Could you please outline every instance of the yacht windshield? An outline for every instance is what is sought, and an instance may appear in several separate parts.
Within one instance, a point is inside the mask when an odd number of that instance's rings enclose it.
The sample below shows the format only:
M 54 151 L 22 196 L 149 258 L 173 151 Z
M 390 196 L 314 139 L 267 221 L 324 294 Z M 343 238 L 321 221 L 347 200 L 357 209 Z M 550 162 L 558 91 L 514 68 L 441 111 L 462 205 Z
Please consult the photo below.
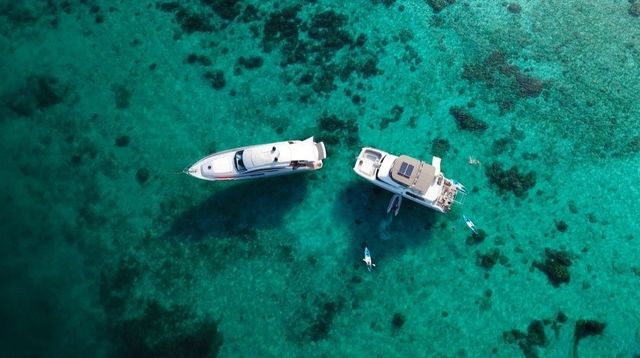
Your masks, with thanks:
M 243 172 L 247 171 L 246 167 L 245 167 L 242 159 L 243 151 L 237 151 L 235 155 L 235 165 L 238 172 Z

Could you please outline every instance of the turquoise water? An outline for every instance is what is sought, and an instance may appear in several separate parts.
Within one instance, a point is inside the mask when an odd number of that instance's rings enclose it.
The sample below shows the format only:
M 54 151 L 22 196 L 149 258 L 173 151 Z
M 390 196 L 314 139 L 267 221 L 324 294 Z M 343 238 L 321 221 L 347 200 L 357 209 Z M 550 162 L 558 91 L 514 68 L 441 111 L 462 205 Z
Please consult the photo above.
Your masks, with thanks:
M 248 356 L 589 357 L 631 357 L 640 354 L 640 272 L 638 236 L 640 141 L 640 1 L 520 1 L 516 3 L 462 0 L 257 2 L 233 0 L 113 2 L 109 1 L 0 1 L 0 121 L 2 141 L 1 311 L 0 350 L 7 356 Z M 384 214 L 390 195 L 359 178 L 351 169 L 362 145 L 429 160 L 433 154 L 441 156 L 444 174 L 465 184 L 469 191 L 464 204 L 445 216 L 407 201 L 393 220 Z M 179 173 L 182 169 L 211 152 L 245 145 L 311 137 L 325 141 L 328 153 L 322 171 L 243 183 L 206 183 Z M 369 273 L 361 260 L 365 241 L 378 267 Z M 463 213 L 472 217 L 482 234 L 474 237 L 461 219 Z M 481 165 L 469 165 L 469 157 L 477 158 Z

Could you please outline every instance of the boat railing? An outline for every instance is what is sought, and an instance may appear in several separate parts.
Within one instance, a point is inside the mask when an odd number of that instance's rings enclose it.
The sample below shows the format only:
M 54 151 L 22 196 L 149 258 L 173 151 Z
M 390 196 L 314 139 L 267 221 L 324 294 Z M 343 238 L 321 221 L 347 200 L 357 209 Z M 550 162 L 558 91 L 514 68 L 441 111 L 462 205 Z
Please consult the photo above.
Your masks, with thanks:
M 460 205 L 463 205 L 466 199 L 467 193 L 466 191 L 462 190 L 457 190 L 454 200 L 454 202 Z

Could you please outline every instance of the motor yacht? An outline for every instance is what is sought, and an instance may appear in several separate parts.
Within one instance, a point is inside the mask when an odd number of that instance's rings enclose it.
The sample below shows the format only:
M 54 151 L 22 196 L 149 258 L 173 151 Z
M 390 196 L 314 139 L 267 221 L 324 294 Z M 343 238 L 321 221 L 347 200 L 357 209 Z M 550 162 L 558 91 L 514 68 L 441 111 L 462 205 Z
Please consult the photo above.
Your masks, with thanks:
M 466 194 L 464 186 L 454 180 L 446 178 L 440 167 L 441 158 L 433 156 L 432 164 L 428 164 L 422 161 L 406 155 L 396 156 L 375 148 L 365 147 L 361 151 L 356 160 L 353 170 L 359 175 L 374 184 L 395 194 L 387 209 L 388 213 L 392 211 L 397 214 L 401 201 L 397 195 L 443 213 L 449 212 L 454 203 L 460 203 Z
M 313 136 L 302 141 L 294 140 L 249 146 L 231 149 L 209 155 L 203 158 L 185 170 L 187 174 L 200 179 L 213 181 L 226 180 L 237 180 L 267 177 L 321 169 L 323 165 L 322 160 L 326 158 L 326 150 L 323 142 L 315 142 Z

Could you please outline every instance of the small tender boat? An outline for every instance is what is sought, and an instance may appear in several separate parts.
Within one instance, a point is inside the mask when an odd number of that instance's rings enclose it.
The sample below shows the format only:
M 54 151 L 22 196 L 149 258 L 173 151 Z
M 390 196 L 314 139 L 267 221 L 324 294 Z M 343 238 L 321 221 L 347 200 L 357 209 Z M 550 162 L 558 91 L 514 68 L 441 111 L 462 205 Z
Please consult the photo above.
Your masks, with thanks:
M 287 141 L 236 148 L 212 154 L 200 160 L 188 168 L 184 172 L 199 179 L 215 181 L 224 180 L 237 180 L 276 176 L 293 173 L 320 169 L 323 165 L 322 160 L 326 158 L 326 150 L 323 142 L 314 142 L 313 136 L 302 141 L 298 140 Z
M 449 212 L 453 204 L 462 202 L 457 199 L 466 193 L 463 185 L 453 180 L 446 178 L 440 169 L 441 158 L 434 156 L 431 165 L 417 159 L 404 155 L 396 156 L 375 148 L 365 147 L 361 151 L 355 162 L 353 169 L 357 174 L 380 187 L 422 205 L 444 213 Z M 393 198 L 387 210 L 391 211 L 393 207 Z M 399 201 L 395 210 L 399 210 Z
M 466 214 L 463 214 L 463 218 L 466 224 L 474 233 L 474 234 L 478 235 L 478 231 L 475 225 L 471 220 Z

